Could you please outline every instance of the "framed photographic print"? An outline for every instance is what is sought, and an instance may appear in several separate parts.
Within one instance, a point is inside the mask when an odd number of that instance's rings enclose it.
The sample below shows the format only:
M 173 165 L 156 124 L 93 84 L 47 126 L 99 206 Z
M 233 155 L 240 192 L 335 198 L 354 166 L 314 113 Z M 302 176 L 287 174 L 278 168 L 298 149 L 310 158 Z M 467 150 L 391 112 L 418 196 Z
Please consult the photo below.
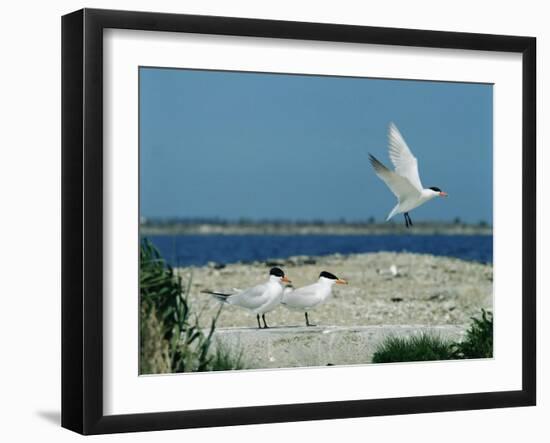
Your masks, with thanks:
M 62 426 L 84 434 L 92 434 L 535 405 L 536 397 L 536 277 L 535 38 L 236 18 L 84 9 L 62 17 L 62 220 Z

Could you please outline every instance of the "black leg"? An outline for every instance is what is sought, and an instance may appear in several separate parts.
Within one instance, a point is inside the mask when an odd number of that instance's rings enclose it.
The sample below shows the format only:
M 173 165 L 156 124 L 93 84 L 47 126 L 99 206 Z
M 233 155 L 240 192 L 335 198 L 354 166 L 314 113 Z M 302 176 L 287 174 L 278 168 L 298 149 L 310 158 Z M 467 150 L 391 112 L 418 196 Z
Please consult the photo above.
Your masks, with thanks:
M 404 214 L 406 226 L 408 228 L 413 225 L 412 221 L 408 212 L 405 212 Z
M 258 313 L 257 316 L 258 327 L 259 329 L 263 328 L 261 326 L 260 320 L 260 316 Z
M 306 326 L 317 326 L 314 324 L 309 323 L 308 314 L 309 313 L 305 312 Z
M 262 314 L 263 324 L 264 322 L 264 328 L 269 328 L 266 322 L 265 318 L 265 314 L 266 313 Z

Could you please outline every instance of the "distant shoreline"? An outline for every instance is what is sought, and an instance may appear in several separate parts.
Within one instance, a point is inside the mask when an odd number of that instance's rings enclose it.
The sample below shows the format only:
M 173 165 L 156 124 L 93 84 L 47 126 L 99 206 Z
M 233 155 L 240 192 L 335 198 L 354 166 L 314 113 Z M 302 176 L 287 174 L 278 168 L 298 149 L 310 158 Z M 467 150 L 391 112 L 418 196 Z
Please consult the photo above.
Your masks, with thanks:
M 381 223 L 239 223 L 185 223 L 140 223 L 140 234 L 145 236 L 156 235 L 404 235 L 493 235 L 492 226 L 486 224 L 444 223 L 418 222 L 411 228 L 407 229 L 404 224 L 393 222 Z

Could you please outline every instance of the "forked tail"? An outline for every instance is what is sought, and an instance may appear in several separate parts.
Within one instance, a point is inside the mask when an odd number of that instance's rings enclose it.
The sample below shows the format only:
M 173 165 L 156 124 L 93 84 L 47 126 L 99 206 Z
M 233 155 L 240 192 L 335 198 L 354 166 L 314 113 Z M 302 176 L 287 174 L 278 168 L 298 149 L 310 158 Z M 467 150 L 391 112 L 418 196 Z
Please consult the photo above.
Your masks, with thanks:
M 392 210 L 388 215 L 386 219 L 386 221 L 390 220 L 394 215 L 398 213 L 399 207 L 399 202 Z
M 204 290 L 206 291 L 200 291 L 203 293 L 212 295 L 216 300 L 226 303 L 227 302 L 227 298 L 233 294 L 227 294 L 219 292 L 212 291 L 208 291 Z

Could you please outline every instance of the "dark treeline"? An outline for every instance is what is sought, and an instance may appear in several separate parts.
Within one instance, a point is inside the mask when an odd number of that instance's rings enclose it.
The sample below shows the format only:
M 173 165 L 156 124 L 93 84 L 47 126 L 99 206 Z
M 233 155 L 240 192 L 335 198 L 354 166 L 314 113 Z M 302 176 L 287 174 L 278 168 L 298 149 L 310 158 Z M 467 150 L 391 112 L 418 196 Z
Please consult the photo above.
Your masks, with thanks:
M 204 224 L 223 225 L 263 225 L 267 224 L 272 225 L 316 225 L 321 226 L 329 224 L 335 224 L 358 225 L 371 224 L 376 222 L 375 218 L 371 217 L 365 220 L 356 220 L 352 221 L 342 218 L 335 220 L 327 220 L 317 219 L 303 220 L 283 219 L 279 218 L 273 219 L 268 218 L 258 219 L 247 218 L 245 217 L 237 219 L 225 219 L 217 217 L 191 217 L 187 218 L 179 217 L 148 218 L 142 217 L 141 223 L 151 225 L 171 225 L 175 224 L 188 225 Z
M 159 226 L 157 227 L 180 225 L 206 225 L 229 226 L 260 226 L 264 225 L 279 226 L 319 226 L 342 225 L 353 227 L 354 226 L 362 226 L 380 223 L 387 224 L 399 224 L 400 220 L 395 218 L 387 222 L 383 220 L 378 221 L 372 216 L 362 220 L 349 220 L 342 218 L 331 220 L 316 219 L 304 220 L 299 220 L 277 218 L 271 219 L 272 218 L 254 219 L 245 217 L 237 219 L 228 219 L 217 217 L 154 217 L 150 218 L 146 217 L 141 217 L 140 224 L 146 226 Z M 483 227 L 487 227 L 491 225 L 483 220 L 476 223 L 463 222 L 460 217 L 456 217 L 450 221 L 442 221 L 420 222 L 423 224 L 446 225 L 471 225 Z

